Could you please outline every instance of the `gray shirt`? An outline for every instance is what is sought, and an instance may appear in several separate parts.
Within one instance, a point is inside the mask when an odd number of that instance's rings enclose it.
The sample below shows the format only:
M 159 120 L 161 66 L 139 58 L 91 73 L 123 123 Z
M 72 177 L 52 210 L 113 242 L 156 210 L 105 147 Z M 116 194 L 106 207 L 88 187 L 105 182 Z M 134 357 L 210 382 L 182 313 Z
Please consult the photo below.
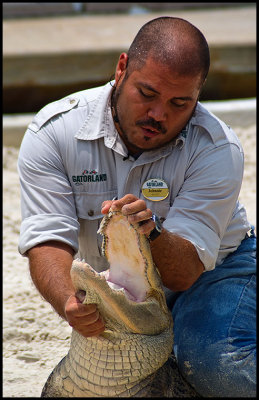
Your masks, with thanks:
M 60 100 L 47 105 L 36 115 L 27 130 L 21 145 L 18 162 L 21 187 L 21 199 L 22 221 L 20 233 L 19 250 L 22 255 L 36 244 L 51 240 L 55 240 L 67 243 L 94 268 L 99 271 L 107 268 L 107 263 L 101 254 L 101 237 L 96 233 L 102 217 L 101 206 L 103 201 L 131 193 L 145 200 L 149 208 L 161 218 L 166 229 L 179 235 L 190 241 L 195 247 L 206 270 L 211 270 L 239 246 L 246 233 L 250 228 L 244 207 L 239 203 L 238 198 L 243 176 L 244 162 L 243 150 L 237 137 L 231 128 L 208 111 L 199 102 L 193 116 L 185 128 L 170 144 L 155 150 L 143 152 L 136 160 L 130 156 L 114 125 L 111 113 L 110 100 L 112 87 L 110 82 L 104 86 L 79 92 Z M 143 197 L 143 185 L 151 180 L 165 183 L 169 193 L 167 197 L 159 201 Z

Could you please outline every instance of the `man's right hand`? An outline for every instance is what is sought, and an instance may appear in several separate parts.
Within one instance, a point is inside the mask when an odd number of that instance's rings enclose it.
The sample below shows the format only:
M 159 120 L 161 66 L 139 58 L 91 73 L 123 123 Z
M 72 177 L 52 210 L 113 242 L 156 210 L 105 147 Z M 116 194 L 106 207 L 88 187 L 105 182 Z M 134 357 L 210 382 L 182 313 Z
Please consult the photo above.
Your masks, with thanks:
M 97 308 L 96 304 L 83 304 L 76 295 L 71 295 L 66 302 L 65 307 L 65 312 L 66 318 L 70 326 L 72 326 L 77 332 L 86 337 L 97 336 L 102 333 L 105 329 L 104 322 Z
M 82 304 L 86 293 L 82 291 L 75 293 L 75 289 L 71 279 L 70 272 L 74 254 L 74 250 L 67 244 L 56 241 L 49 241 L 35 246 L 28 251 L 30 271 L 32 279 L 36 287 L 41 294 L 52 306 L 61 317 L 67 320 L 70 326 L 71 326 L 82 335 L 86 337 L 97 336 L 105 330 L 104 322 L 95 304 L 90 304 L 86 305 Z

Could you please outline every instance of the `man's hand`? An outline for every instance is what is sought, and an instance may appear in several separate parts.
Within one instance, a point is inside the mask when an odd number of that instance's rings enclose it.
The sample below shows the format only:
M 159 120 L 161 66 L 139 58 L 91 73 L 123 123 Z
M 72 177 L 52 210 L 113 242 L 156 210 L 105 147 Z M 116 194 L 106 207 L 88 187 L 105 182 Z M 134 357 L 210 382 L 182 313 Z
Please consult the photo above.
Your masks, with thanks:
M 85 337 L 96 336 L 100 334 L 105 330 L 105 326 L 102 318 L 95 304 L 91 304 L 85 305 L 81 303 L 81 299 L 75 295 L 71 295 L 68 299 L 65 305 L 65 312 L 66 318 L 70 326 L 71 326 L 78 332 Z
M 81 334 L 86 337 L 98 335 L 103 332 L 105 328 L 103 321 L 95 304 L 84 305 L 83 303 L 85 292 L 81 291 L 75 293 L 75 289 L 72 282 L 70 274 L 71 266 L 73 261 L 74 251 L 70 246 L 64 243 L 54 241 L 50 241 L 37 245 L 28 251 L 30 271 L 33 282 L 41 294 L 53 307 L 61 317 L 67 320 L 70 325 Z
M 104 214 L 107 214 L 110 208 L 113 211 L 121 211 L 123 215 L 128 216 L 128 221 L 132 224 L 140 223 L 138 230 L 139 232 L 148 236 L 155 226 L 155 223 L 151 219 L 152 215 L 152 211 L 146 206 L 146 202 L 143 200 L 138 198 L 132 194 L 128 194 L 121 198 L 122 199 L 104 201 L 102 205 L 102 210 L 100 211 Z

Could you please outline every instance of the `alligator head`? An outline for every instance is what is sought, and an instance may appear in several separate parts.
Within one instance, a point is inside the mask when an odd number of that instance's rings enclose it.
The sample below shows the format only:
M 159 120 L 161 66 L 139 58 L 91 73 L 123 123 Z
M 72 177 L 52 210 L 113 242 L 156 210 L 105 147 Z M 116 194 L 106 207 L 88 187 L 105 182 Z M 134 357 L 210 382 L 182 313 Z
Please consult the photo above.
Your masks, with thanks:
M 145 235 L 138 233 L 136 226 L 129 223 L 127 217 L 117 211 L 110 211 L 102 220 L 98 233 L 103 234 L 103 243 L 102 250 L 110 265 L 109 269 L 100 273 L 96 272 L 89 264 L 79 260 L 74 260 L 71 271 L 71 275 L 74 286 L 78 291 L 83 290 L 86 294 L 83 304 L 96 303 L 101 314 L 106 322 L 106 334 L 110 331 L 129 332 L 147 335 L 156 335 L 167 329 L 172 323 L 171 315 L 168 311 L 158 269 L 154 265 L 148 240 Z
M 89 265 L 83 261 L 74 260 L 72 264 L 71 275 L 74 286 L 78 292 L 85 291 L 84 304 L 95 303 L 105 321 L 105 331 L 97 337 L 84 337 L 75 330 L 72 331 L 71 344 L 69 352 L 55 368 L 49 377 L 42 391 L 42 397 L 94 397 L 98 396 L 111 397 L 152 397 L 155 390 L 159 397 L 170 396 L 176 392 L 168 391 L 168 387 L 174 387 L 175 379 L 171 374 L 172 369 L 168 363 L 173 344 L 172 317 L 167 307 L 159 273 L 153 262 L 148 240 L 143 234 L 138 233 L 137 227 L 129 223 L 127 218 L 117 211 L 108 213 L 102 220 L 99 231 L 103 236 L 103 253 L 108 259 L 110 266 L 108 270 L 98 273 Z

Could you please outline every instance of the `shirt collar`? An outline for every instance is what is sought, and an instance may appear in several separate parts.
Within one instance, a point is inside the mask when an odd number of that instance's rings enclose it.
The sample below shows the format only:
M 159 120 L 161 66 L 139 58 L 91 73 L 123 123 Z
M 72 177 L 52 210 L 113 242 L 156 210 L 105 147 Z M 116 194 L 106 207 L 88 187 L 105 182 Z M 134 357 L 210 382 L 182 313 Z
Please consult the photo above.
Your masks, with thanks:
M 182 149 L 185 144 L 186 139 L 188 134 L 190 122 L 190 120 L 178 135 L 172 142 L 173 147 L 179 146 L 180 149 Z
M 125 145 L 119 135 L 115 127 L 111 111 L 111 95 L 114 81 L 107 83 L 103 88 L 94 103 L 91 107 L 89 114 L 81 127 L 77 132 L 75 136 L 77 139 L 86 140 L 95 140 L 103 137 L 105 145 L 109 148 L 113 149 L 125 157 L 127 154 L 127 150 Z

